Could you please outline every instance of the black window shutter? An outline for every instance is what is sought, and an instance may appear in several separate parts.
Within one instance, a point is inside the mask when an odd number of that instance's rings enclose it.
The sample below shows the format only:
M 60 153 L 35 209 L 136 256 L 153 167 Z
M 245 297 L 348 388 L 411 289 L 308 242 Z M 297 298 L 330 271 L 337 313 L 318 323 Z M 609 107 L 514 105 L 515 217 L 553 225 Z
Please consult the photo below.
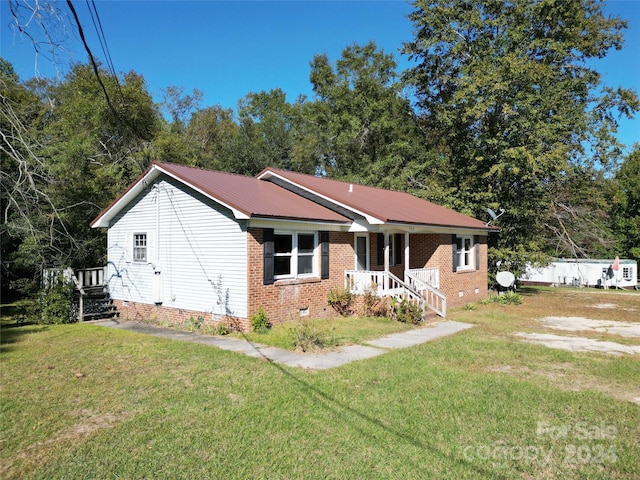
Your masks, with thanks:
M 263 231 L 263 265 L 264 275 L 263 282 L 266 286 L 274 283 L 274 230 L 266 228 Z
M 377 264 L 380 265 L 384 265 L 384 234 L 382 233 L 378 233 L 377 236 Z
M 475 255 L 475 266 L 476 270 L 480 270 L 480 236 L 478 235 L 474 235 Z
M 321 279 L 328 279 L 330 270 L 329 257 L 329 231 L 320 231 L 321 253 Z
M 403 263 L 404 235 L 402 234 L 395 234 L 395 254 L 394 256 L 395 264 L 398 265 Z
M 457 238 L 455 234 L 453 234 L 452 237 L 452 266 L 453 272 L 457 272 L 457 257 L 456 253 L 457 245 Z

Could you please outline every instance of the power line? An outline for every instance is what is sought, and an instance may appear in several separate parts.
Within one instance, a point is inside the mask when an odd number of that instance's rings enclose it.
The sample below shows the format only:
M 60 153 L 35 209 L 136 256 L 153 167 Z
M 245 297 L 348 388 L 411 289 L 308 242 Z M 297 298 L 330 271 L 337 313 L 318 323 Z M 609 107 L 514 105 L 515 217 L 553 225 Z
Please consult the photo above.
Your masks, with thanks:
M 106 99 L 108 105 L 111 111 L 118 117 L 118 114 L 111 101 L 105 86 L 100 75 L 98 67 L 92 52 L 86 40 L 83 29 L 80 22 L 76 11 L 71 1 L 72 0 L 67 0 L 67 4 L 73 16 L 77 26 L 78 30 L 80 36 L 85 49 L 88 55 L 97 79 L 102 89 Z
M 124 96 L 110 53 L 98 11 L 94 0 L 86 0 L 87 5 L 97 35 L 109 70 L 114 79 L 119 92 L 123 101 L 124 101 Z

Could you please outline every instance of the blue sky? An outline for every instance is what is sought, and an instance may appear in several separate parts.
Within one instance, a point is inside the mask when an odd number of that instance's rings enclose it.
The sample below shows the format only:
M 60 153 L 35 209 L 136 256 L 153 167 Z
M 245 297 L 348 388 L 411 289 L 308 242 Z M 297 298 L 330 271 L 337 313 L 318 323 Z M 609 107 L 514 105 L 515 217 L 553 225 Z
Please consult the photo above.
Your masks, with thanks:
M 114 66 L 117 72 L 134 71 L 142 75 L 155 99 L 161 101 L 161 88 L 179 86 L 190 92 L 195 88 L 204 91 L 202 106 L 218 104 L 232 109 L 247 93 L 280 88 L 287 93 L 287 99 L 293 102 L 300 94 L 312 96 L 309 64 L 314 54 L 327 53 L 332 61 L 338 59 L 344 46 L 354 43 L 364 44 L 372 39 L 388 53 L 393 53 L 402 70 L 408 63 L 397 53 L 402 43 L 413 38 L 413 26 L 406 17 L 413 10 L 405 1 L 228 1 L 162 1 L 96 0 L 96 5 Z M 619 0 L 607 2 L 606 11 L 630 20 L 624 50 L 614 51 L 596 64 L 608 85 L 633 88 L 640 93 L 640 0 Z M 23 81 L 37 74 L 46 77 L 56 76 L 57 71 L 42 53 L 37 59 L 30 41 L 14 33 L 8 26 L 10 19 L 6 0 L 0 2 L 0 54 L 11 62 Z M 86 2 L 74 1 L 94 55 L 104 60 Z M 58 73 L 65 73 L 65 63 L 87 60 L 76 34 L 71 34 Z M 622 122 L 619 135 L 620 140 L 627 145 L 640 140 L 640 118 Z M 66 11 L 63 1 L 59 6 Z

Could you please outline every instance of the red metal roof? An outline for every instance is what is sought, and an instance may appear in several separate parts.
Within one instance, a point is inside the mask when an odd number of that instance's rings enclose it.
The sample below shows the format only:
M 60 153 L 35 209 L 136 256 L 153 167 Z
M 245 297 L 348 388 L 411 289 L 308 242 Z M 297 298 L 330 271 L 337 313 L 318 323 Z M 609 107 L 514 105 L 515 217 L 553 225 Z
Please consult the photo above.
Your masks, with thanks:
M 347 218 L 329 209 L 286 190 L 274 184 L 251 177 L 228 173 L 207 170 L 180 165 L 156 162 L 157 166 L 211 197 L 219 200 L 231 207 L 242 212 L 250 217 L 270 217 L 338 222 L 350 222 Z
M 385 222 L 427 225 L 490 230 L 495 229 L 476 219 L 406 193 L 365 186 L 271 168 L 267 168 L 257 176 L 268 179 L 269 174 L 273 174 L 295 185 L 320 195 L 331 199 L 349 208 Z
M 378 223 L 391 223 L 474 229 L 486 231 L 497 230 L 475 219 L 446 208 L 421 199 L 410 194 L 343 182 L 271 168 L 267 168 L 256 177 L 249 177 L 168 163 L 155 162 L 90 224 L 94 227 L 107 227 L 112 218 L 145 187 L 147 181 L 152 181 L 161 172 L 175 178 L 217 202 L 233 210 L 237 218 L 274 218 L 341 223 L 345 224 L 352 223 L 350 219 L 323 205 L 336 206 L 338 210 L 344 212 L 349 210 L 370 217 Z M 279 179 L 278 183 L 295 188 L 296 192 L 302 191 L 303 196 L 272 182 L 274 176 Z M 310 197 L 324 197 L 321 204 L 306 198 L 305 190 L 311 193 Z
M 110 221 L 143 187 L 147 179 L 156 177 L 159 171 L 177 179 L 217 202 L 233 210 L 244 218 L 279 218 L 338 223 L 351 223 L 349 219 L 319 204 L 298 195 L 269 182 L 262 181 L 256 178 L 168 163 L 154 162 L 145 172 L 91 222 L 92 227 L 107 227 Z

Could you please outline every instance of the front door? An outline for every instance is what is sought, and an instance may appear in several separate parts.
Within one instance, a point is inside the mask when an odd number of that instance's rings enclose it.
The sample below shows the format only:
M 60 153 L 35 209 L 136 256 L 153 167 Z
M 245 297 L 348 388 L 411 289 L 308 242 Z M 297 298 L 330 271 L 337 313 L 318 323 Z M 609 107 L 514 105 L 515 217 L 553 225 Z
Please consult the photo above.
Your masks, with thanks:
M 361 235 L 355 235 L 355 266 L 356 270 L 361 271 L 369 270 L 369 261 L 368 234 Z

